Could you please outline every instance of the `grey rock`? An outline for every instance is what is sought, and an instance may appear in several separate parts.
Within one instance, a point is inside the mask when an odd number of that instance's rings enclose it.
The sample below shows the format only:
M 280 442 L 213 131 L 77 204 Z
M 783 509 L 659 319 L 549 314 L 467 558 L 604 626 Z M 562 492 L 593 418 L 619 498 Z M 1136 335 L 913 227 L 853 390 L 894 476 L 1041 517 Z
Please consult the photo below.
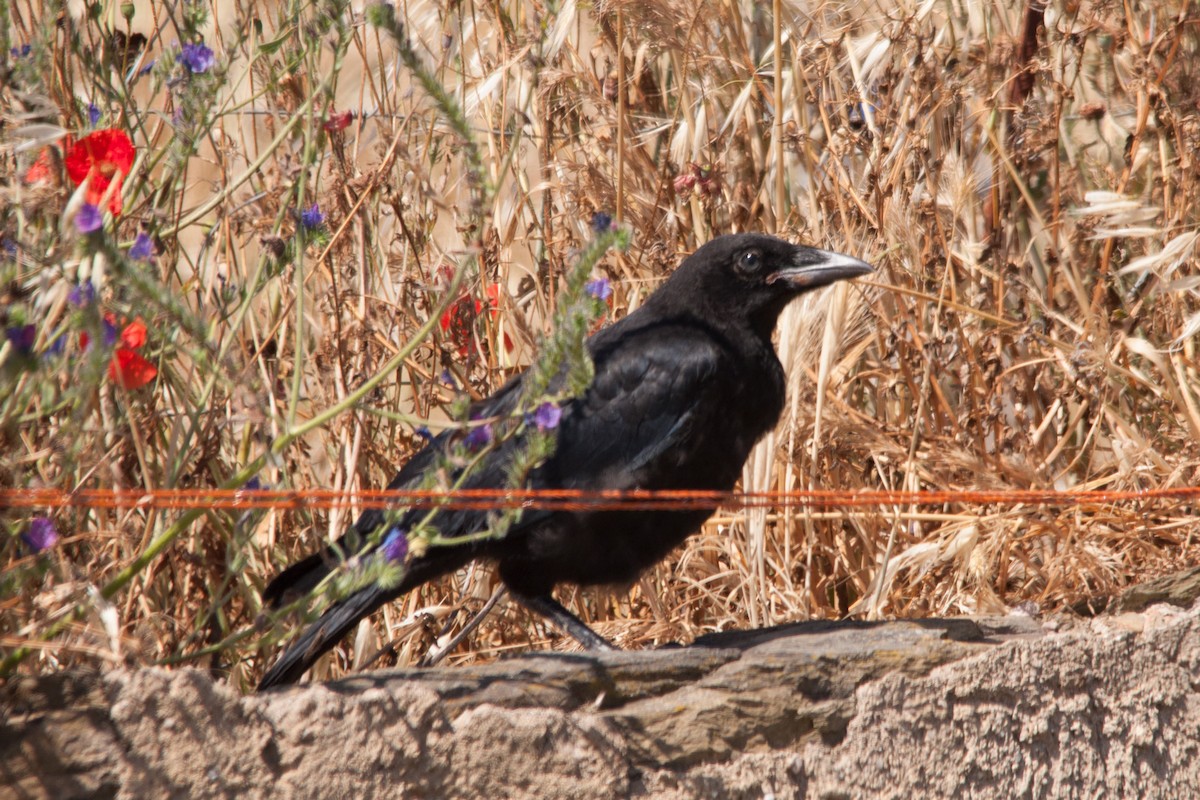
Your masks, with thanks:
M 0 692 L 0 798 L 410 797 L 415 798 L 845 798 L 1200 797 L 1200 696 L 1195 687 L 1200 661 L 1200 611 L 1159 613 L 1150 608 L 1134 625 L 1058 625 L 1060 632 L 1029 616 L 882 623 L 820 622 L 706 636 L 691 646 L 604 654 L 535 654 L 477 667 L 392 670 L 248 697 L 198 671 L 145 669 L 97 674 L 72 673 L 11 680 Z

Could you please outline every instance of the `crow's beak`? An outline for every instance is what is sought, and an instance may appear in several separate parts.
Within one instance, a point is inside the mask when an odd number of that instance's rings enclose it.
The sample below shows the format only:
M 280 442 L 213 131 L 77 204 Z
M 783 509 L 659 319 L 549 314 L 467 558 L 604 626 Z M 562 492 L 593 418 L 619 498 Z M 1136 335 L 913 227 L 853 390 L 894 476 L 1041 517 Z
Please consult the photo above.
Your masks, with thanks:
M 802 246 L 797 253 L 791 266 L 775 272 L 768 276 L 767 281 L 770 285 L 783 280 L 791 288 L 798 290 L 807 290 L 819 288 L 838 281 L 858 277 L 873 272 L 873 267 L 865 262 L 847 255 Z

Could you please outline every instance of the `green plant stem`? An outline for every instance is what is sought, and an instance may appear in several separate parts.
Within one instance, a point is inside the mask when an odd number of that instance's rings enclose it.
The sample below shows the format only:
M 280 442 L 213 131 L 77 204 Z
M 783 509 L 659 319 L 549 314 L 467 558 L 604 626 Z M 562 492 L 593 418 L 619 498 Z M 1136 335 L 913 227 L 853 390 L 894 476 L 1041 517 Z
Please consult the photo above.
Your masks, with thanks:
M 467 257 L 455 272 L 447 288 L 427 319 L 408 342 L 374 375 L 338 403 L 275 439 L 268 449 L 219 486 L 223 489 L 239 488 L 298 439 L 323 426 L 354 406 L 396 371 L 431 334 L 445 311 L 449 309 L 467 275 L 475 265 L 476 257 L 472 254 Z M 474 200 L 470 211 L 477 235 L 481 235 L 480 216 L 491 191 L 482 171 L 482 163 L 468 125 L 452 97 L 439 87 L 401 36 L 397 38 L 406 65 L 412 65 L 419 81 L 426 88 L 440 111 L 463 141 L 464 150 L 468 153 L 468 167 Z M 307 114 L 316 97 L 326 95 L 335 74 L 330 72 L 285 124 L 260 157 L 234 181 L 170 229 L 173 234 L 198 221 L 225 201 L 234 190 L 253 175 Z M 100 595 L 109 600 L 123 589 L 207 510 L 192 509 L 185 512 L 165 530 L 154 538 L 138 556 L 101 588 Z M 70 624 L 80 618 L 86 610 L 82 604 L 77 604 L 39 637 L 43 641 L 55 638 Z M 8 674 L 34 651 L 31 647 L 17 647 L 0 661 L 0 676 Z

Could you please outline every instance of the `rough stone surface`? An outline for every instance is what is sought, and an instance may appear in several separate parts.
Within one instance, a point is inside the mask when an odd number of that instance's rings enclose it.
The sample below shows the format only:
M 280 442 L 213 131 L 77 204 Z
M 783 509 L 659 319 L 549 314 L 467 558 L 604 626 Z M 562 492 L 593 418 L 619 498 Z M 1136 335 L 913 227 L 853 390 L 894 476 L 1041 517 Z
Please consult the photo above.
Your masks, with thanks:
M 1200 611 L 1159 605 L 1087 622 L 1048 624 L 1026 617 L 883 623 L 810 623 L 705 637 L 690 647 L 593 655 L 534 654 L 480 667 L 392 671 L 244 697 L 201 672 L 144 670 L 11 680 L 0 692 L 0 798 L 404 797 L 409 798 L 887 798 L 1200 797 Z

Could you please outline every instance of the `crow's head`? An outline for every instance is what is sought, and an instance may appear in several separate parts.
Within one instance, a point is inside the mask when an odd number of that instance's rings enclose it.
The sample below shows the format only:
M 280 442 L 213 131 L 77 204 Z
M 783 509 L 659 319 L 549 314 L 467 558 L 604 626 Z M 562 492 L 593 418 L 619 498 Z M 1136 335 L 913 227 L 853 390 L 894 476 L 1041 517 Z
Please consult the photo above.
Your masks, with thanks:
M 678 287 L 666 295 L 684 297 L 694 311 L 746 318 L 755 330 L 769 336 L 781 312 L 790 300 L 804 293 L 839 281 L 864 275 L 874 271 L 870 265 L 850 256 L 798 245 L 765 234 L 745 233 L 717 237 L 697 250 L 682 263 L 668 282 Z

